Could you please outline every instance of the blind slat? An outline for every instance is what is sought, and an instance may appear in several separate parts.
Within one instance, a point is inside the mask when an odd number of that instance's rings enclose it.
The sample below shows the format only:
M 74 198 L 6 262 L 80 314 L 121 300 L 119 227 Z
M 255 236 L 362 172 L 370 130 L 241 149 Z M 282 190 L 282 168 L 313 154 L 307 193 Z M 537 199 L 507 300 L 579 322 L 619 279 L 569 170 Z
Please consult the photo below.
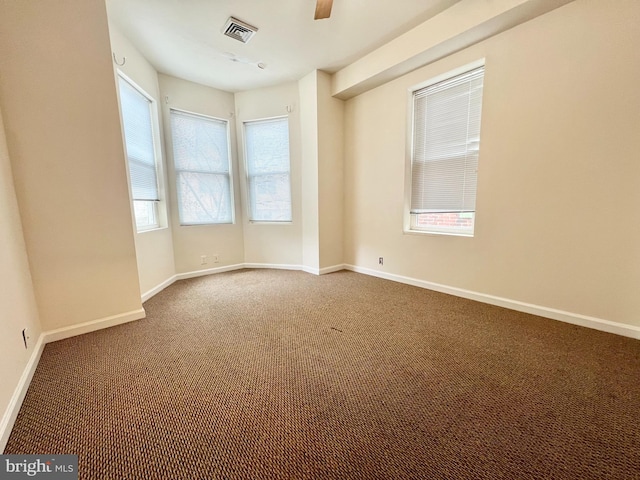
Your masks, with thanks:
M 232 201 L 228 135 L 228 121 L 172 110 L 170 114 L 172 134 L 174 163 L 176 172 L 179 217 L 182 225 L 189 225 L 223 223 L 231 223 L 233 219 L 233 205 Z
M 244 123 L 245 131 L 245 143 L 249 198 L 251 221 L 292 221 L 291 204 L 289 142 L 289 132 L 288 117 L 250 122 Z
M 119 77 L 119 85 L 123 125 L 125 136 L 125 143 L 128 161 L 132 196 L 133 200 L 159 201 L 156 165 L 151 114 L 151 102 L 124 79 Z
M 411 213 L 444 212 L 475 212 L 476 189 L 484 67 L 481 67 L 414 92 L 414 121 L 412 165 Z

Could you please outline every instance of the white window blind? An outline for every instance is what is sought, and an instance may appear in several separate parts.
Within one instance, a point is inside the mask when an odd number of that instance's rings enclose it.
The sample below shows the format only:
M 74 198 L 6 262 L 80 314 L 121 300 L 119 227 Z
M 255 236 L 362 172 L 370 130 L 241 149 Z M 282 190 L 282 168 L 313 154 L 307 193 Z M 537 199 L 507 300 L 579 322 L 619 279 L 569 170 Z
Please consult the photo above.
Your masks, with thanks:
M 273 119 L 245 122 L 245 137 L 246 159 L 250 213 L 250 220 L 265 222 L 273 221 L 288 222 L 292 221 L 291 204 L 289 141 L 288 117 L 282 117 Z
M 158 227 L 157 203 L 159 199 L 156 161 L 151 112 L 151 101 L 144 95 L 121 77 L 119 77 L 119 87 L 122 117 L 129 170 L 131 191 L 138 230 Z
M 233 223 L 233 210 L 228 131 L 228 121 L 172 110 L 170 113 L 177 187 L 179 216 L 181 225 Z
M 421 229 L 430 230 L 429 222 L 437 230 L 437 222 L 442 226 L 441 230 L 461 231 L 465 233 L 473 233 L 473 221 L 467 222 L 470 217 L 472 221 L 475 210 L 484 68 L 480 67 L 414 92 L 414 117 L 411 180 L 411 197 L 410 214 L 423 217 L 413 219 L 412 226 Z M 445 214 L 454 214 L 460 217 L 454 217 Z

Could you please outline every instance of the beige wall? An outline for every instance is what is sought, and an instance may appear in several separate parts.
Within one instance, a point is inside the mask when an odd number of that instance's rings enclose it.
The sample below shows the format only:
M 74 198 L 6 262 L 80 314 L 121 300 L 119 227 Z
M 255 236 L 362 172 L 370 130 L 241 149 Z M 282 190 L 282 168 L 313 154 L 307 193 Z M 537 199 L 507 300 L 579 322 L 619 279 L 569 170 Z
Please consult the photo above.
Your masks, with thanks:
M 167 163 L 162 140 L 163 132 L 161 117 L 162 104 L 158 82 L 158 76 L 155 69 L 114 25 L 110 24 L 109 29 L 112 50 L 120 64 L 124 61 L 124 65 L 120 66 L 113 63 L 116 82 L 119 70 L 154 100 L 153 109 L 156 114 L 155 119 L 157 123 L 156 153 L 160 167 L 158 176 L 160 196 L 162 200 L 159 207 L 161 228 L 154 230 L 135 233 L 135 241 L 140 290 L 144 294 L 150 291 L 170 278 L 175 274 L 172 233 L 168 223 L 168 214 L 167 210 L 168 200 Z M 135 232 L 135 222 L 131 211 L 132 224 Z
M 315 71 L 312 81 L 232 94 L 162 75 L 159 84 L 153 68 L 116 32 L 112 41 L 118 57 L 128 56 L 123 71 L 160 101 L 166 127 L 169 106 L 223 118 L 235 112 L 232 128 L 236 224 L 227 226 L 179 227 L 173 194 L 168 195 L 173 239 L 169 229 L 134 236 L 132 225 L 105 10 L 102 2 L 73 0 L 59 4 L 37 0 L 0 3 L 0 98 L 35 294 L 45 331 L 140 309 L 139 293 L 177 274 L 202 269 L 200 255 L 220 255 L 220 263 L 205 268 L 243 263 L 303 265 L 303 206 L 317 204 L 317 264 L 320 268 L 342 262 L 378 270 L 377 256 L 385 256 L 385 272 L 639 326 L 640 223 L 634 207 L 640 199 L 635 180 L 640 177 L 637 97 L 640 65 L 633 47 L 639 43 L 639 3 L 622 0 L 613 8 L 601 2 L 579 0 L 347 101 L 343 130 L 341 124 L 343 102 L 328 97 L 329 77 Z M 476 234 L 474 238 L 403 234 L 402 229 L 408 93 L 409 87 L 484 56 L 487 64 Z M 246 220 L 241 128 L 243 121 L 287 114 L 286 105 L 294 108 L 290 114 L 293 210 L 292 225 L 251 224 Z M 25 295 L 20 315 L 37 325 L 37 314 L 29 293 L 18 237 L 13 240 L 23 282 L 15 287 Z M 316 135 L 317 173 L 307 176 L 308 147 L 302 140 Z M 299 111 L 308 100 L 314 104 L 317 126 L 306 130 Z M 174 191 L 169 137 L 165 147 L 168 192 Z M 340 184 L 342 146 L 345 154 L 344 188 Z M 14 236 L 15 219 L 3 228 Z M 303 190 L 310 180 L 319 190 Z
M 303 266 L 314 273 L 319 273 L 326 268 L 339 268 L 343 263 L 343 182 L 344 157 L 343 153 L 344 139 L 344 101 L 331 97 L 331 75 L 316 69 L 299 81 L 301 135 L 302 143 L 302 180 Z
M 33 0 L 27 2 L 0 2 L 0 99 L 33 282 L 43 329 L 48 330 L 140 310 L 141 306 L 120 124 L 113 77 L 105 5 L 99 1 L 71 0 L 64 2 Z
M 340 98 L 347 99 L 388 82 L 414 70 L 507 30 L 561 6 L 574 0 L 502 0 L 496 1 L 460 0 L 438 14 L 371 52 L 335 73 L 332 78 L 332 93 Z
M 343 207 L 344 203 L 344 101 L 331 97 L 331 75 L 318 70 L 317 87 L 318 122 L 317 135 L 319 139 L 318 146 L 318 191 L 319 213 L 319 246 L 320 268 L 330 268 L 344 263 L 343 253 L 344 229 Z
M 4 427 L 5 415 L 10 414 L 6 410 L 21 376 L 27 365 L 41 331 L 26 250 L 14 187 L 1 112 L 0 113 L 0 243 L 1 247 L 0 252 L 0 294 L 0 349 L 1 353 L 0 373 L 0 426 Z M 22 338 L 23 328 L 28 328 L 30 339 L 28 343 L 29 348 L 25 349 Z M 4 445 L 0 440 L 0 451 Z
M 300 119 L 298 103 L 298 83 L 289 83 L 280 86 L 235 93 L 236 123 L 238 135 L 238 148 L 243 205 L 247 206 L 246 199 L 243 139 L 243 122 L 251 120 L 289 115 L 289 123 L 292 201 L 293 221 L 289 224 L 250 223 L 246 211 L 243 211 L 244 223 L 244 262 L 249 263 L 294 265 L 302 265 L 302 253 L 301 166 L 301 144 Z M 293 112 L 287 113 L 287 106 L 291 106 Z
M 165 75 L 159 75 L 161 97 L 166 100 L 162 102 L 166 150 L 169 168 L 171 225 L 173 230 L 175 263 L 177 273 L 186 273 L 206 269 L 238 264 L 244 262 L 242 213 L 240 201 L 238 159 L 236 148 L 236 126 L 233 119 L 234 109 L 234 98 L 233 94 Z M 178 109 L 222 119 L 229 120 L 235 211 L 235 224 L 188 226 L 180 226 L 175 193 L 175 180 L 169 112 L 171 108 Z M 211 259 L 213 255 L 219 255 L 219 263 L 214 263 L 210 260 L 207 265 L 201 265 L 201 255 L 206 255 Z
M 350 100 L 346 107 L 346 224 L 345 263 L 378 270 L 377 256 L 384 256 L 386 272 L 640 327 L 640 216 L 636 207 L 640 202 L 638 153 L 640 149 L 640 63 L 638 59 L 640 3 L 630 0 L 611 3 L 579 0 Z M 404 182 L 407 127 L 408 90 L 414 85 L 486 56 L 486 70 L 479 172 L 475 238 L 403 234 Z
M 318 71 L 314 70 L 299 81 L 299 99 L 301 142 L 301 169 L 302 173 L 301 184 L 302 236 L 302 265 L 310 271 L 319 271 L 320 263 L 319 204 L 318 155 L 319 144 L 318 131 Z

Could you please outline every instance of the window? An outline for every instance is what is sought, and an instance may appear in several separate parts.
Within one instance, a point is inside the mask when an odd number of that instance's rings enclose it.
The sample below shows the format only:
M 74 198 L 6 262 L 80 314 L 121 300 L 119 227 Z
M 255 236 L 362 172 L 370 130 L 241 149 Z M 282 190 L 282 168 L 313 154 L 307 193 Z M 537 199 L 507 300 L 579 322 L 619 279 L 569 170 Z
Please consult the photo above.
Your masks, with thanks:
M 291 205 L 289 140 L 288 117 L 281 117 L 272 119 L 248 122 L 244 123 L 245 133 L 245 144 L 250 220 L 258 222 L 292 222 Z
M 177 188 L 179 218 L 182 225 L 224 224 L 233 223 L 232 185 L 230 165 L 228 121 L 179 111 L 171 109 L 170 113 Z
M 413 91 L 413 131 L 411 161 L 410 230 L 434 233 L 446 233 L 472 236 L 474 231 L 478 159 L 479 155 L 480 131 L 484 66 Z
M 160 227 L 158 211 L 159 196 L 157 174 L 157 162 L 155 150 L 151 111 L 153 101 L 123 78 L 119 76 L 119 86 L 122 120 L 124 132 L 134 213 L 138 232 Z

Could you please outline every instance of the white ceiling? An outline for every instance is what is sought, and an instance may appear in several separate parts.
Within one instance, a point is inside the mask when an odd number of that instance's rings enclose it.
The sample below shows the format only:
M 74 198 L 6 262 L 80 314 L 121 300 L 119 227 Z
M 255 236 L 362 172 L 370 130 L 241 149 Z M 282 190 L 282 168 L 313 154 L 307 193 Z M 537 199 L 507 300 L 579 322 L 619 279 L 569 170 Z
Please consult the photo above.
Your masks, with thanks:
M 152 64 L 160 72 L 231 92 L 242 91 L 297 80 L 315 69 L 334 72 L 451 6 L 460 0 L 335 0 L 330 19 L 314 21 L 315 0 L 106 0 L 109 18 Z M 258 28 L 257 34 L 246 44 L 223 35 L 222 28 L 230 15 Z M 257 67 L 258 61 L 267 65 L 264 70 Z M 234 56 L 241 61 L 230 61 L 229 56 Z

